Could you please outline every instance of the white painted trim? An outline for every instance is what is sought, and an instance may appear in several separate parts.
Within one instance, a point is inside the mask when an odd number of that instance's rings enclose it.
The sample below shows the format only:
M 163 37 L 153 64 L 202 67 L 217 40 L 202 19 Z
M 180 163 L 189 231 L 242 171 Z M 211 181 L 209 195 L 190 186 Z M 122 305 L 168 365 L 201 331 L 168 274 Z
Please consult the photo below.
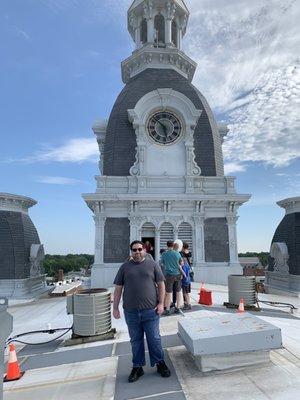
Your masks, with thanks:
M 191 100 L 181 93 L 170 88 L 159 88 L 144 95 L 137 103 L 134 109 L 128 109 L 128 117 L 135 130 L 137 139 L 136 158 L 134 165 L 130 169 L 131 176 L 142 176 L 146 174 L 147 156 L 147 147 L 150 146 L 151 140 L 147 133 L 147 123 L 149 119 L 155 112 L 163 110 L 173 112 L 181 120 L 182 128 L 181 141 L 184 141 L 186 157 L 185 176 L 198 176 L 202 173 L 200 167 L 196 164 L 194 150 L 194 131 L 202 112 L 195 107 Z

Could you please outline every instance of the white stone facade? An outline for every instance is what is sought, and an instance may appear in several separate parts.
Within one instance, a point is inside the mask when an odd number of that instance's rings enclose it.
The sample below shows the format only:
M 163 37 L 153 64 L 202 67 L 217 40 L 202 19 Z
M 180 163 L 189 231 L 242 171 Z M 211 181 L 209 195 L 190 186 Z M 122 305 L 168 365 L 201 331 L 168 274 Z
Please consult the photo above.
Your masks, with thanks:
M 95 226 L 95 263 L 92 270 L 92 287 L 110 286 L 120 264 L 105 264 L 103 259 L 104 229 L 106 217 L 128 218 L 130 222 L 130 241 L 142 239 L 143 226 L 148 222 L 154 225 L 155 251 L 155 259 L 159 261 L 159 251 L 161 247 L 161 228 L 164 223 L 171 223 L 173 230 L 173 239 L 178 238 L 178 229 L 184 222 L 191 226 L 195 276 L 198 281 L 205 281 L 210 283 L 227 284 L 227 278 L 228 274 L 243 273 L 238 260 L 236 225 L 238 207 L 249 199 L 249 195 L 238 195 L 235 191 L 233 177 L 195 177 L 149 176 L 111 177 L 97 176 L 97 190 L 95 194 L 87 194 L 83 196 L 88 205 L 94 214 Z M 222 218 L 226 218 L 228 226 L 229 248 L 230 257 L 229 262 L 206 262 L 204 243 L 204 224 L 206 218 Z
M 238 260 L 236 225 L 238 207 L 250 199 L 250 195 L 240 195 L 235 192 L 234 177 L 224 177 L 221 144 L 228 131 L 225 124 L 218 126 L 206 101 L 200 93 L 196 93 L 198 100 L 194 102 L 180 91 L 172 89 L 171 87 L 158 87 L 141 96 L 133 108 L 126 108 L 128 121 L 133 129 L 136 138 L 135 161 L 131 166 L 127 176 L 96 176 L 97 188 L 95 193 L 82 195 L 94 215 L 95 225 L 95 261 L 92 271 L 92 287 L 108 287 L 112 285 L 116 273 L 121 263 L 113 263 L 105 262 L 105 233 L 108 219 L 127 219 L 129 226 L 129 242 L 147 237 L 153 238 L 156 262 L 160 257 L 160 250 L 165 247 L 166 241 L 179 238 L 189 243 L 193 254 L 193 263 L 196 279 L 211 283 L 226 284 L 228 275 L 243 272 Z M 181 51 L 181 40 L 186 30 L 189 13 L 183 1 L 175 0 L 135 0 L 128 11 L 128 28 L 137 47 L 132 55 L 122 63 L 122 74 L 124 83 L 147 69 L 167 69 L 174 70 L 185 78 L 189 90 L 196 90 L 189 87 L 197 65 Z M 204 176 L 195 158 L 195 131 L 204 110 L 212 133 L 213 146 L 210 150 L 221 166 L 214 176 Z M 148 132 L 149 119 L 158 112 L 167 112 L 176 116 L 181 126 L 180 134 L 171 145 L 164 145 L 152 139 Z M 207 222 L 216 219 L 222 220 L 222 234 L 227 241 L 224 245 L 227 256 L 217 261 L 211 261 L 208 256 L 206 230 Z M 102 156 L 105 152 L 106 123 L 100 122 L 93 127 L 99 145 L 101 174 L 103 170 Z M 201 110 L 194 104 L 202 104 Z

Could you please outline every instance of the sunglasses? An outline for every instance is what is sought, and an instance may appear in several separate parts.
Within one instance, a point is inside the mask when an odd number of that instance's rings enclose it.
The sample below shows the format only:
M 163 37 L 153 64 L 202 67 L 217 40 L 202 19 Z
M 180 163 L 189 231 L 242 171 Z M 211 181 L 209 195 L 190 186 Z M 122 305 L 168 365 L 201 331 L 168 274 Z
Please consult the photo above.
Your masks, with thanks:
M 133 253 L 138 252 L 142 252 L 143 250 L 142 246 L 141 248 L 136 248 L 131 250 Z

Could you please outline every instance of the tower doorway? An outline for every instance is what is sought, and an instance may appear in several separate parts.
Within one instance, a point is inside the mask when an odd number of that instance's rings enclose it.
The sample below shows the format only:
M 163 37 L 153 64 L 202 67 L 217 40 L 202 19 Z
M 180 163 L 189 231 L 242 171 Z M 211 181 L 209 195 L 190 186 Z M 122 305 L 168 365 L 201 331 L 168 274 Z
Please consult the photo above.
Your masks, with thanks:
M 145 223 L 142 228 L 141 233 L 141 239 L 144 244 L 145 244 L 147 253 L 151 254 L 151 255 L 155 260 L 155 226 L 151 223 Z

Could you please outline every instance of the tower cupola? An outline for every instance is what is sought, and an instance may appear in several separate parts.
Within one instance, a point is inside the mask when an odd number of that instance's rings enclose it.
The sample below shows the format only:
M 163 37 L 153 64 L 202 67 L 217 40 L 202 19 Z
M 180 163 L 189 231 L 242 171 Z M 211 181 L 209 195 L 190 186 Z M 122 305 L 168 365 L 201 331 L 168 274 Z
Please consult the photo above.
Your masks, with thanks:
M 153 68 L 174 69 L 180 73 L 191 81 L 193 77 L 196 67 L 196 63 L 189 58 L 181 51 L 182 45 L 182 39 L 186 32 L 189 15 L 189 11 L 186 6 L 184 0 L 135 0 L 130 7 L 128 11 L 128 29 L 135 43 L 135 49 L 132 55 L 122 63 L 122 77 L 125 84 L 130 78 L 148 68 Z
M 181 40 L 185 33 L 189 16 L 189 12 L 185 4 L 182 0 L 135 0 L 129 9 L 128 14 L 128 29 L 135 43 L 137 49 L 143 46 L 150 45 L 154 47 L 175 47 L 181 50 Z

